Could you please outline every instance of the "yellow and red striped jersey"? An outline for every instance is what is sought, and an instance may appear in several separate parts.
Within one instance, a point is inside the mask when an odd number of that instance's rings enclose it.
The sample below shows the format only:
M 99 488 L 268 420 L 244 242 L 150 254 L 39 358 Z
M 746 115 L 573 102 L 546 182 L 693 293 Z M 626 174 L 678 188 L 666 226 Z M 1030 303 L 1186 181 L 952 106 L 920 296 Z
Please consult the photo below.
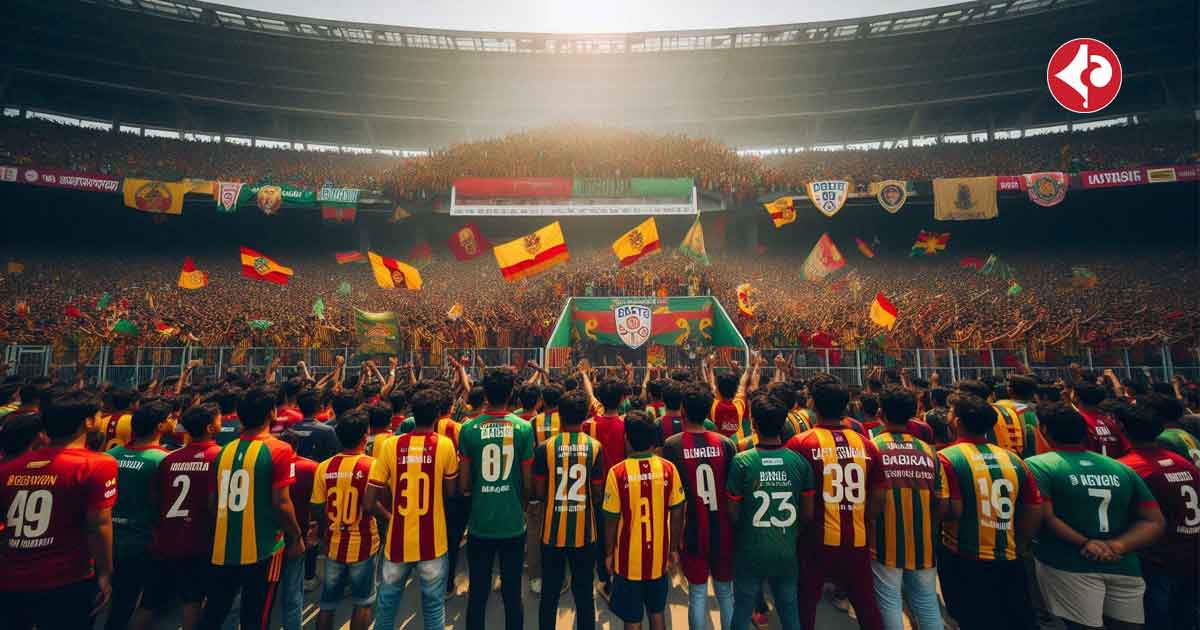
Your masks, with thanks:
M 867 499 L 870 492 L 884 486 L 879 450 L 870 440 L 854 429 L 819 426 L 792 438 L 785 445 L 809 462 L 822 499 L 814 518 L 813 528 L 815 532 L 802 537 L 802 544 L 862 548 L 868 546 L 866 516 Z
M 339 454 L 323 461 L 318 465 L 314 479 L 311 501 L 315 506 L 322 506 L 329 525 L 326 531 L 327 557 L 337 562 L 349 564 L 365 561 L 379 550 L 380 538 L 375 518 L 368 514 L 364 500 L 374 459 L 369 456 L 360 453 L 355 454 Z
M 653 580 L 663 576 L 668 555 L 674 544 L 670 539 L 669 510 L 682 504 L 685 500 L 678 469 L 669 461 L 655 454 L 626 458 L 608 471 L 602 508 L 608 517 L 619 519 L 614 548 L 614 572 L 631 581 Z
M 370 484 L 390 489 L 392 499 L 392 517 L 385 540 L 385 556 L 393 562 L 414 562 L 434 559 L 446 553 L 448 548 L 444 499 L 444 482 L 458 477 L 458 458 L 451 440 L 439 434 L 422 432 L 404 434 L 388 440 L 377 447 L 369 478 Z

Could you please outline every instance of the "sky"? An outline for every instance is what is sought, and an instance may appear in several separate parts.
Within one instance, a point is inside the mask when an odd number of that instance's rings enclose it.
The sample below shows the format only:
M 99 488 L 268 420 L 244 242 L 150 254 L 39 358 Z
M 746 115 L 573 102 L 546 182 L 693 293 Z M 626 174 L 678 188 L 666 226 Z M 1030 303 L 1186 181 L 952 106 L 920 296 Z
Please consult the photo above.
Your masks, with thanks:
M 752 0 L 417 0 L 216 0 L 220 3 L 238 7 L 299 16 L 412 27 L 480 31 L 568 33 L 613 33 L 666 30 L 721 28 L 807 22 L 860 17 L 957 3 L 959 0 Z

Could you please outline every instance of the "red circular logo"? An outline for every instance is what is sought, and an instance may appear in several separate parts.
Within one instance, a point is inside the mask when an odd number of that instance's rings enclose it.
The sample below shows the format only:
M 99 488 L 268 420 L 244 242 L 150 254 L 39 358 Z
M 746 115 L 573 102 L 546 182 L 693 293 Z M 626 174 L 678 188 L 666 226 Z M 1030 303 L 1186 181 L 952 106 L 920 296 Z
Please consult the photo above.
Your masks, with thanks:
M 1049 91 L 1061 106 L 1074 113 L 1087 114 L 1102 110 L 1114 101 L 1122 85 L 1123 71 L 1116 53 L 1107 45 L 1099 40 L 1088 38 L 1077 38 L 1068 41 L 1059 47 L 1050 58 L 1047 68 L 1046 78 Z

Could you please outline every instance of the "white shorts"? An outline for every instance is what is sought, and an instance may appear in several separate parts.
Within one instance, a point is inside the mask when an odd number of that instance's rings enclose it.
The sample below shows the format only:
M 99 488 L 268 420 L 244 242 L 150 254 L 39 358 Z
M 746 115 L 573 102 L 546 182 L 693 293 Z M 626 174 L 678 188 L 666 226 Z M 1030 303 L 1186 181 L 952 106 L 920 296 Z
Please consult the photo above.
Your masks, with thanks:
M 1145 582 L 1141 577 L 1100 573 L 1077 573 L 1059 570 L 1037 561 L 1036 566 L 1037 579 L 1044 598 L 1047 610 L 1052 614 L 1069 621 L 1094 628 L 1104 627 L 1104 617 L 1127 623 L 1144 624 L 1143 598 L 1145 590 Z

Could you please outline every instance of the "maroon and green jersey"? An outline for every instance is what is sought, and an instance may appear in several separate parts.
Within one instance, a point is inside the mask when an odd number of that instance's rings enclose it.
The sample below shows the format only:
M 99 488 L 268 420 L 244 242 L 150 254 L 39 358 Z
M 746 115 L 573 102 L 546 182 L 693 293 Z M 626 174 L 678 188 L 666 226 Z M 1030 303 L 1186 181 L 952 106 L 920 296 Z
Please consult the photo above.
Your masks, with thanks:
M 1195 576 L 1200 563 L 1200 471 L 1187 460 L 1163 448 L 1135 448 L 1118 461 L 1128 466 L 1143 479 L 1158 502 L 1166 520 L 1165 532 L 1153 544 L 1139 552 L 1148 570 L 1183 577 Z

